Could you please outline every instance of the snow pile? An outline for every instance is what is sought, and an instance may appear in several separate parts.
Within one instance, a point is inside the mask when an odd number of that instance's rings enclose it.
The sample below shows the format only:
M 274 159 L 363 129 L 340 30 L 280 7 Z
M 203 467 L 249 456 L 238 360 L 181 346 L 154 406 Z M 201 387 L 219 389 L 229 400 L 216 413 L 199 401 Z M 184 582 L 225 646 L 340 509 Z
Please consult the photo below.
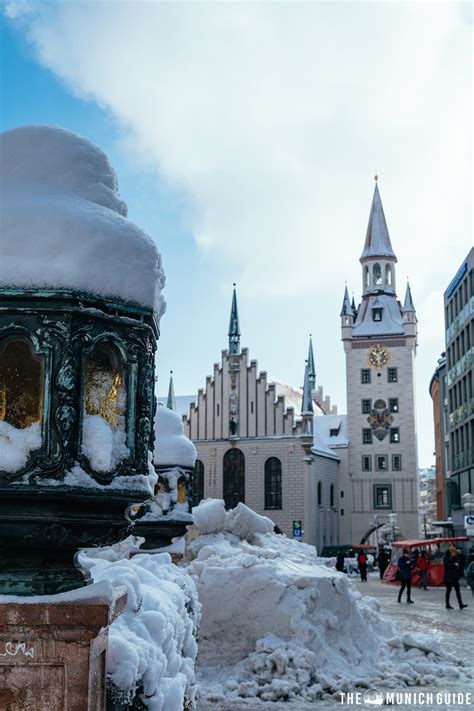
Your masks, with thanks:
M 169 466 L 193 467 L 196 459 L 197 454 L 195 446 L 184 434 L 184 430 L 182 421 L 178 414 L 170 409 L 160 405 L 157 409 L 155 420 L 155 454 L 154 459 L 157 466 L 171 467 Z
M 182 711 L 186 704 L 193 709 L 196 692 L 194 677 L 194 666 L 197 650 L 196 637 L 200 608 L 194 583 L 184 571 L 172 564 L 169 553 L 151 554 L 139 554 L 128 560 L 118 557 L 127 553 L 123 545 L 120 551 L 105 548 L 93 551 L 85 551 L 80 554 L 80 563 L 90 569 L 95 582 L 108 581 L 115 587 L 125 587 L 128 594 L 127 608 L 109 627 L 108 674 L 116 701 L 120 703 L 130 703 L 135 696 L 139 697 L 144 706 L 152 711 Z M 132 549 L 136 545 L 132 539 Z
M 19 471 L 26 465 L 31 452 L 40 448 L 42 444 L 41 429 L 40 423 L 35 423 L 24 429 L 19 429 L 14 427 L 5 421 L 0 421 L 0 470 L 11 473 Z
M 201 694 L 208 702 L 237 699 L 259 699 L 263 701 L 296 700 L 307 702 L 357 688 L 398 688 L 402 685 L 422 685 L 469 675 L 458 661 L 443 652 L 434 638 L 402 634 L 382 611 L 378 602 L 357 592 L 345 575 L 320 565 L 314 547 L 278 535 L 257 531 L 266 524 L 253 511 L 254 525 L 250 523 L 242 504 L 222 519 L 222 502 L 208 501 L 193 509 L 195 527 L 191 526 L 187 554 L 190 559 L 189 572 L 196 582 L 202 609 L 200 629 L 199 660 Z
M 82 442 L 82 451 L 87 457 L 94 471 L 101 472 L 110 472 L 114 470 L 122 460 L 128 457 L 130 452 L 125 443 L 126 439 L 126 434 L 124 425 L 114 428 L 103 418 L 99 415 L 86 415 L 83 419 Z
M 22 127 L 0 134 L 0 152 L 2 156 L 1 181 L 0 286 L 30 289 L 51 288 L 78 291 L 134 303 L 154 309 L 159 319 L 166 306 L 161 293 L 165 281 L 160 255 L 154 243 L 146 233 L 127 219 L 127 207 L 118 194 L 117 178 L 106 156 L 96 145 L 76 134 L 58 127 L 38 125 Z

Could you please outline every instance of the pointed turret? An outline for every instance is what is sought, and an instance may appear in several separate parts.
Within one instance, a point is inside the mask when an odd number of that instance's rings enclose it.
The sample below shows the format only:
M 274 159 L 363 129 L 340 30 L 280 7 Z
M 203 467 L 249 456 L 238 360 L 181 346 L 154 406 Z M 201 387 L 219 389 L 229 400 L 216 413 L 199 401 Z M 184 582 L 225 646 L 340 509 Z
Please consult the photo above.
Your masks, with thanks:
M 354 295 L 353 293 L 352 298 L 351 306 L 354 317 L 354 319 L 357 315 L 357 309 L 355 301 Z
M 353 316 L 353 309 L 350 300 L 348 290 L 346 285 L 344 294 L 343 303 L 340 315 L 341 317 L 346 316 Z
M 312 437 L 313 433 L 313 421 L 314 415 L 312 395 L 308 359 L 305 362 L 305 371 L 303 389 L 303 393 L 301 410 L 302 424 L 302 434 L 307 437 Z M 308 440 L 308 447 L 311 441 L 313 440 Z
M 171 410 L 176 411 L 176 401 L 174 392 L 173 375 L 173 371 L 170 371 L 170 377 L 168 393 L 167 402 L 167 408 Z
M 415 312 L 415 309 L 412 298 L 410 286 L 408 281 L 407 279 L 407 284 L 405 297 L 404 304 L 402 310 L 402 312 Z
M 377 183 L 376 182 L 373 196 L 364 248 L 360 260 L 361 262 L 369 258 L 388 258 L 397 261 L 395 254 L 393 251 L 382 205 Z
M 228 337 L 229 335 L 229 355 L 238 355 L 240 352 L 240 330 L 239 321 L 235 283 L 234 284 L 233 295 L 232 302 Z
M 316 381 L 316 373 L 314 355 L 313 351 L 312 338 L 312 334 L 310 334 L 309 346 L 308 359 L 309 377 L 311 392 L 315 391 Z

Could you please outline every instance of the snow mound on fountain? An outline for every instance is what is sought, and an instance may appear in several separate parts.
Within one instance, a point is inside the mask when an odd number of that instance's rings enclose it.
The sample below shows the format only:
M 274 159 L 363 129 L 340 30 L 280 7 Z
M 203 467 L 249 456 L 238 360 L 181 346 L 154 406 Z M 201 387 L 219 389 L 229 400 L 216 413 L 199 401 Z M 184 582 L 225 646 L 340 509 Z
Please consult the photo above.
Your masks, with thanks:
M 189 573 L 195 580 L 202 609 L 199 637 L 199 679 L 202 697 L 210 701 L 241 699 L 259 699 L 263 701 L 296 700 L 307 702 L 357 688 L 395 688 L 457 678 L 464 673 L 459 662 L 443 652 L 438 642 L 430 637 L 403 634 L 382 611 L 378 601 L 360 595 L 344 575 L 320 565 L 314 547 L 271 533 L 261 532 L 268 520 L 240 504 L 233 512 L 223 512 L 223 502 L 208 500 L 193 509 L 195 524 L 190 531 L 187 553 L 190 559 Z
M 159 405 L 156 412 L 155 421 L 155 440 L 154 461 L 157 466 L 170 466 L 193 467 L 196 459 L 197 453 L 195 446 L 184 434 L 184 430 L 182 421 L 179 415 L 169 408 Z
M 0 134 L 0 151 L 2 158 L 1 179 L 0 287 L 29 289 L 50 288 L 86 293 L 133 303 L 154 309 L 159 319 L 166 308 L 161 293 L 165 280 L 158 248 L 146 233 L 127 219 L 127 207 L 118 194 L 117 177 L 106 156 L 97 146 L 79 135 L 55 126 L 38 125 L 21 127 Z
M 119 703 L 131 703 L 134 698 L 139 697 L 146 708 L 156 711 L 180 711 L 187 706 L 193 709 L 196 692 L 194 665 L 197 652 L 196 637 L 200 608 L 194 583 L 184 571 L 172 564 L 169 553 L 135 555 L 130 559 L 120 559 L 120 555 L 127 555 L 125 541 L 119 554 L 112 548 L 83 551 L 80 555 L 80 563 L 90 569 L 95 582 L 106 581 L 114 587 L 126 588 L 128 595 L 127 605 L 123 613 L 109 627 L 108 676 L 113 685 L 112 697 Z M 133 552 L 136 548 L 134 539 L 127 539 L 129 549 Z

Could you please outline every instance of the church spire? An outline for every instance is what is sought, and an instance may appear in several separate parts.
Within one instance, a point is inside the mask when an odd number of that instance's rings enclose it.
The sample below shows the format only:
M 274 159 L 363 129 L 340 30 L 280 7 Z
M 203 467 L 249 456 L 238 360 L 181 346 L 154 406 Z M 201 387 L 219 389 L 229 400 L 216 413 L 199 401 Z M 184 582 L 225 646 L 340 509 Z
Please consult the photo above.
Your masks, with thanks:
M 167 401 L 167 408 L 176 411 L 176 401 L 174 392 L 173 375 L 173 371 L 170 371 L 170 377 L 168 394 Z
M 314 355 L 313 351 L 312 338 L 312 334 L 310 334 L 309 346 L 308 359 L 309 372 L 309 376 L 311 391 L 314 391 L 316 384 L 316 373 Z
M 228 336 L 229 338 L 229 355 L 238 355 L 240 352 L 240 330 L 239 321 L 235 283 L 234 284 L 231 311 Z
M 343 303 L 341 311 L 340 316 L 353 316 L 353 312 L 348 290 L 346 285 L 344 294 Z
M 312 400 L 312 396 L 310 374 L 310 369 L 308 359 L 305 362 L 305 370 L 303 390 L 303 394 L 301 412 L 302 417 L 312 417 L 314 413 Z
M 360 260 L 361 262 L 369 258 L 379 257 L 392 259 L 396 262 L 397 260 L 392 248 L 383 208 L 378 188 L 377 182 L 376 182 L 373 196 L 364 248 Z
M 402 312 L 415 312 L 415 308 L 413 302 L 410 286 L 408 280 L 407 283 L 406 292 L 405 296 L 404 305 L 402 309 Z

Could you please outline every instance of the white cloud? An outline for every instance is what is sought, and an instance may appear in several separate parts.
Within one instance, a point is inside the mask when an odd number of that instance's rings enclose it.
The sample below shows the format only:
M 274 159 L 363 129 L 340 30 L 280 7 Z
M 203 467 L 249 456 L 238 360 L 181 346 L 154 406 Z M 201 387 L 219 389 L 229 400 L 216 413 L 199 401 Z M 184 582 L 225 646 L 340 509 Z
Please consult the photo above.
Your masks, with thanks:
M 24 27 L 42 64 L 52 70 L 77 95 L 93 98 L 118 118 L 135 153 L 190 196 L 193 205 L 192 228 L 197 245 L 214 264 L 233 264 L 242 291 L 256 299 L 281 298 L 298 301 L 305 293 L 318 303 L 339 302 L 345 277 L 358 294 L 360 284 L 358 259 L 362 248 L 371 195 L 371 176 L 380 171 L 380 188 L 395 251 L 399 260 L 398 285 L 409 273 L 422 332 L 442 331 L 442 314 L 433 313 L 431 293 L 447 284 L 471 244 L 471 123 L 470 28 L 463 8 L 454 3 L 257 3 L 65 2 L 57 0 L 40 3 L 10 2 L 7 13 Z M 435 338 L 429 354 L 434 368 L 439 348 Z

